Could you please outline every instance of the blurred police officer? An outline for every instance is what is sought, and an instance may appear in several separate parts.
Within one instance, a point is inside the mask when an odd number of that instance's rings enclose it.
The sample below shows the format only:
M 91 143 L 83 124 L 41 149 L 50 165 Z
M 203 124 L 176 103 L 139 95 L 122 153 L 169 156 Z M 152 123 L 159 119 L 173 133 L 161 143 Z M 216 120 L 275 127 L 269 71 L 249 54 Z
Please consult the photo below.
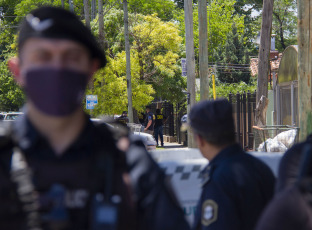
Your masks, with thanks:
M 9 61 L 9 66 L 17 81 L 25 91 L 27 100 L 24 117 L 16 123 L 10 133 L 5 132 L 2 126 L 0 130 L 0 229 L 20 230 L 25 229 L 69 230 L 132 229 L 159 229 L 188 228 L 181 209 L 177 204 L 169 190 L 164 183 L 164 175 L 147 153 L 142 141 L 120 138 L 118 144 L 127 154 L 119 150 L 113 132 L 104 124 L 94 124 L 84 112 L 81 104 L 86 87 L 96 70 L 106 65 L 105 56 L 91 33 L 73 13 L 59 8 L 41 7 L 27 15 L 20 28 L 18 43 L 19 51 L 18 58 L 14 58 Z M 164 219 L 156 213 L 166 212 L 166 208 L 173 212 L 178 223 Z
M 153 135 L 154 131 L 155 117 L 156 116 L 152 113 L 151 108 L 151 106 L 146 106 L 146 115 L 145 119 L 144 132 L 148 133 L 152 135 Z
M 279 181 L 275 197 L 268 206 L 260 219 L 256 229 L 259 230 L 273 230 L 277 229 L 290 230 L 296 229 L 305 230 L 312 230 L 312 148 L 311 135 L 305 142 L 297 144 L 284 154 L 284 158 L 281 166 L 279 170 Z
M 270 169 L 262 162 L 243 151 L 239 144 L 235 143 L 235 135 L 234 124 L 232 116 L 232 105 L 226 100 L 217 100 L 215 101 L 204 101 L 197 104 L 192 108 L 189 117 L 189 123 L 194 132 L 195 139 L 199 149 L 204 157 L 208 159 L 209 163 L 202 173 L 202 193 L 197 208 L 194 225 L 194 230 L 252 230 L 255 226 L 257 220 L 266 204 L 269 202 L 272 197 L 274 188 L 274 177 Z
M 160 138 L 161 146 L 164 146 L 163 137 L 163 126 L 166 121 L 167 121 L 167 117 L 162 114 L 160 110 L 161 109 L 156 109 L 155 123 L 154 128 L 154 136 L 158 147 L 158 135 Z

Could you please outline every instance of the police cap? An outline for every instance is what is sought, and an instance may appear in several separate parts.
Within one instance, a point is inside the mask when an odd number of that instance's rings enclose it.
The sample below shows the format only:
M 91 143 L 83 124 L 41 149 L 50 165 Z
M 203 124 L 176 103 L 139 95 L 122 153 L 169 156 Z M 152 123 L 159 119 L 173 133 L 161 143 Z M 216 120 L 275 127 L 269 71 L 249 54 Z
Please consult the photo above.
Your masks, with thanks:
M 204 137 L 207 141 L 218 144 L 218 143 L 231 142 L 235 141 L 235 133 L 234 122 L 232 114 L 232 105 L 225 99 L 220 99 L 213 101 L 204 101 L 200 102 L 193 107 L 188 118 L 189 120 L 189 124 L 193 129 L 197 133 Z
M 89 29 L 82 23 L 76 15 L 69 11 L 57 7 L 45 6 L 46 7 L 41 7 L 34 10 L 29 14 L 25 18 L 21 24 L 20 29 L 18 41 L 18 45 L 19 49 L 21 49 L 26 40 L 33 37 L 55 39 L 66 39 L 74 41 L 79 43 L 89 49 L 92 58 L 98 59 L 100 62 L 100 67 L 104 67 L 107 61 L 104 53 Z

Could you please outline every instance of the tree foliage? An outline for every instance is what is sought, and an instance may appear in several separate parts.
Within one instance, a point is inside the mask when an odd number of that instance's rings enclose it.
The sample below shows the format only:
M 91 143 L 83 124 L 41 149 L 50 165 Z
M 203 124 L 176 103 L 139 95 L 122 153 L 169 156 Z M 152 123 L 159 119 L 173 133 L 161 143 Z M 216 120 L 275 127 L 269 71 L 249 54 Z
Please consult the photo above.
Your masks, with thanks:
M 178 27 L 173 23 L 161 20 L 156 14 L 152 15 L 133 14 L 129 13 L 129 30 L 131 46 L 131 68 L 133 99 L 133 107 L 139 111 L 143 111 L 144 106 L 152 101 L 154 96 L 165 98 L 169 97 L 168 88 L 177 94 L 171 94 L 170 100 L 174 100 L 183 97 L 182 90 L 179 86 L 185 86 L 184 82 L 180 74 L 180 67 L 176 64 L 179 58 L 180 46 L 182 39 L 179 35 Z M 104 20 L 104 28 L 108 46 L 109 65 L 96 76 L 94 91 L 89 93 L 96 93 L 101 101 L 94 112 L 97 114 L 105 113 L 119 113 L 127 108 L 126 73 L 126 66 L 124 48 L 123 12 L 117 9 L 112 9 L 106 16 Z M 91 25 L 97 35 L 97 18 Z M 156 93 L 154 89 L 158 89 Z
M 297 7 L 296 0 L 275 0 L 274 2 L 273 15 L 273 20 L 272 27 L 273 33 L 277 34 L 276 39 L 276 48 L 281 52 L 288 46 L 297 44 Z
M 232 30 L 232 26 L 233 22 L 236 24 L 238 32 L 241 33 L 244 31 L 244 17 L 237 14 L 235 16 L 235 7 L 234 9 L 235 0 L 211 0 L 207 8 L 207 13 L 208 35 L 208 47 L 209 59 L 211 62 L 212 54 L 220 45 L 224 45 L 226 40 L 227 34 Z M 198 53 L 199 42 L 198 21 L 198 10 L 196 5 L 193 10 L 194 32 L 194 40 L 195 52 Z M 179 11 L 181 12 L 177 16 L 178 21 L 179 19 L 180 25 L 179 23 L 181 33 L 184 37 L 185 31 L 185 27 L 183 11 Z M 185 45 L 185 40 L 183 42 Z
M 157 14 L 160 19 L 167 21 L 171 20 L 173 18 L 173 14 L 175 7 L 174 2 L 170 0 L 129 0 L 128 7 L 129 5 L 129 12 L 136 14 L 141 14 L 146 15 Z
M 250 61 L 248 51 L 245 46 L 244 41 L 244 37 L 239 35 L 235 23 L 232 26 L 232 31 L 229 32 L 226 39 L 225 46 L 219 46 L 217 50 L 214 54 L 214 57 L 217 64 L 216 65 L 219 81 L 226 83 L 237 83 L 241 81 L 248 83 L 250 78 L 250 69 L 249 65 Z

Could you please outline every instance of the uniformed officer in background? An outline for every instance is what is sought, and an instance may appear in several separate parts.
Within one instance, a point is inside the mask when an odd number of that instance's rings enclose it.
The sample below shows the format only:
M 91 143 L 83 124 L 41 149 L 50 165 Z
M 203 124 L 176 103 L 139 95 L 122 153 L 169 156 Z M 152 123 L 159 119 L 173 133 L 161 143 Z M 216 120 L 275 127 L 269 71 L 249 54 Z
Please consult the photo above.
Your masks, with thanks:
M 95 72 L 106 64 L 105 56 L 91 32 L 73 13 L 60 8 L 41 7 L 27 15 L 20 28 L 18 42 L 19 56 L 11 59 L 8 64 L 17 82 L 25 91 L 27 98 L 24 117 L 12 125 L 12 129 L 6 129 L 0 123 L 0 229 L 11 230 L 126 230 L 136 229 L 153 230 L 188 229 L 183 213 L 165 179 L 165 175 L 147 152 L 142 141 L 126 134 L 121 135 L 112 130 L 105 124 L 94 124 L 84 112 L 81 104 L 86 87 Z M 120 135 L 118 140 L 116 134 Z
M 154 128 L 154 136 L 158 147 L 158 135 L 160 138 L 161 146 L 164 146 L 163 137 L 163 126 L 166 122 L 168 118 L 161 113 L 160 109 L 156 109 L 155 123 Z
M 148 133 L 152 135 L 153 135 L 154 131 L 155 117 L 156 116 L 152 113 L 151 108 L 151 106 L 146 106 L 146 114 L 144 128 L 144 132 Z
M 209 160 L 209 165 L 202 171 L 202 193 L 197 207 L 193 229 L 198 230 L 253 230 L 260 215 L 267 203 L 271 200 L 274 190 L 274 177 L 270 169 L 264 163 L 243 151 L 240 145 L 235 142 L 235 132 L 232 114 L 232 106 L 226 99 L 213 101 L 204 101 L 197 104 L 193 107 L 190 113 L 188 122 L 194 132 L 194 137 L 198 147 L 203 156 Z

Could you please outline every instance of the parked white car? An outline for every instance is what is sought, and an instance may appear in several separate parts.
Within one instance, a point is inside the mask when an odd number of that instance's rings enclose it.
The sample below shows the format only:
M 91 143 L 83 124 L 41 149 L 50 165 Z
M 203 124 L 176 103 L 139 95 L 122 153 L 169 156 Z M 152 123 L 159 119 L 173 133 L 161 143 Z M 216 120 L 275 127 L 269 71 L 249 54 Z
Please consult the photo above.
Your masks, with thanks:
M 23 115 L 23 112 L 10 112 L 6 113 L 1 113 L 0 116 L 0 120 L 7 121 L 12 121 L 16 120 L 19 116 Z

